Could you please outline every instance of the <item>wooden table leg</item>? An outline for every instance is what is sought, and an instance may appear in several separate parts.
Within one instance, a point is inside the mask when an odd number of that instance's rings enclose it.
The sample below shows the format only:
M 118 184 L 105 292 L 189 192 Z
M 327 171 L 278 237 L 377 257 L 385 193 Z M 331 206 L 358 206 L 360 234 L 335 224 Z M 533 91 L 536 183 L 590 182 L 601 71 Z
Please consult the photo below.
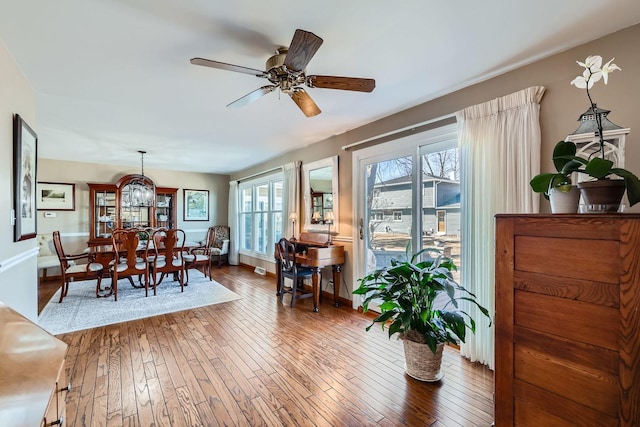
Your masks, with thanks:
M 314 267 L 313 270 L 312 282 L 313 290 L 314 312 L 319 312 L 319 305 L 321 282 L 321 267 Z
M 282 262 L 280 258 L 276 258 L 276 296 L 280 296 L 280 287 L 282 278 L 281 275 L 281 266 Z

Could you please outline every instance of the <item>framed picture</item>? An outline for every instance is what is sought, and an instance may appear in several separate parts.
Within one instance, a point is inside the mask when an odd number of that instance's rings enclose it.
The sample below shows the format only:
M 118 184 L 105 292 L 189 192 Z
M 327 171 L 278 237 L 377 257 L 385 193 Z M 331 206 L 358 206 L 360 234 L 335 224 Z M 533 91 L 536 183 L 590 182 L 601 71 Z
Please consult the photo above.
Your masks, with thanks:
M 44 182 L 38 182 L 36 188 L 37 206 L 37 210 L 66 210 L 71 211 L 75 210 L 75 184 Z
M 209 221 L 209 190 L 196 190 L 184 189 L 184 221 Z
M 14 231 L 14 241 L 27 240 L 36 236 L 36 178 L 37 156 L 37 135 L 18 114 L 14 114 L 14 139 L 13 150 L 14 159 L 13 170 L 15 226 Z

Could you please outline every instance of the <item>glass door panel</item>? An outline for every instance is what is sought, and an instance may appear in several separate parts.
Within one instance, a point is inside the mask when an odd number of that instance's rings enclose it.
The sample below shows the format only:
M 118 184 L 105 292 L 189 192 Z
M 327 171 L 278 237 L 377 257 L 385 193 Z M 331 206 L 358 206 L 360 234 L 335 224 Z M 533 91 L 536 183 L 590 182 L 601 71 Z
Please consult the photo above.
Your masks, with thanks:
M 441 143 L 421 147 L 422 175 L 421 183 L 422 189 L 422 247 L 435 247 L 442 251 L 443 255 L 451 257 L 459 268 L 460 264 L 461 230 L 461 216 L 459 150 L 455 145 L 455 141 L 447 141 Z M 456 281 L 460 280 L 460 270 L 453 273 Z
M 366 165 L 364 169 L 365 174 L 364 178 L 366 201 L 364 220 L 364 246 L 367 253 L 367 261 L 365 274 L 380 268 L 391 265 L 391 258 L 404 257 L 407 247 L 412 241 L 412 228 L 413 184 L 412 173 L 413 161 L 411 156 L 404 156 L 381 161 L 375 161 Z
M 95 191 L 95 200 L 92 202 L 95 210 L 94 217 L 95 219 L 94 230 L 96 238 L 111 238 L 111 234 L 117 222 L 116 211 L 116 202 L 115 191 Z

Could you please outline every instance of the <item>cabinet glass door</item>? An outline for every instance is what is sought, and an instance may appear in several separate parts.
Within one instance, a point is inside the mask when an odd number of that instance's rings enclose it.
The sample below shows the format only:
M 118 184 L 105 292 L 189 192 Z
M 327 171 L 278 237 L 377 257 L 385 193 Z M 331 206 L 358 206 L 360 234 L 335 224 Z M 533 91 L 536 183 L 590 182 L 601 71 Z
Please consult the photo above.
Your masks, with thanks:
M 156 221 L 157 227 L 162 227 L 171 229 L 174 228 L 173 219 L 173 205 L 174 201 L 172 195 L 164 193 L 157 193 L 156 212 Z
M 150 219 L 151 217 L 151 207 L 145 206 L 133 206 L 130 201 L 132 199 L 130 196 L 128 186 L 125 186 L 121 192 L 121 224 L 122 228 L 147 228 L 152 226 Z
M 98 238 L 111 238 L 111 234 L 116 226 L 117 221 L 116 202 L 115 191 L 100 191 L 95 193 L 95 199 L 93 205 L 95 210 L 94 213 L 94 235 Z

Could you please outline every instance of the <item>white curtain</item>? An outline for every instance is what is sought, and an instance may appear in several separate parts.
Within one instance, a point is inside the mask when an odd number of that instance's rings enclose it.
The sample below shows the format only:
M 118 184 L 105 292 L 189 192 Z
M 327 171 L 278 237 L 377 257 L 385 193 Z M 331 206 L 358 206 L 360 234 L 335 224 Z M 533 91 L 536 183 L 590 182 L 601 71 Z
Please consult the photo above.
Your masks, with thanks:
M 229 195 L 228 200 L 229 200 L 228 213 L 228 222 L 230 229 L 230 244 L 228 258 L 230 265 L 239 265 L 239 244 L 240 242 L 239 238 L 238 219 L 238 181 L 230 181 Z
M 540 171 L 540 149 L 541 141 L 539 119 L 539 103 L 544 93 L 544 87 L 531 87 L 524 90 L 481 104 L 469 107 L 456 113 L 458 125 L 458 135 L 461 152 L 461 168 L 462 228 L 461 279 L 466 288 L 476 295 L 480 304 L 488 309 L 493 316 L 495 308 L 495 213 L 537 213 L 539 209 L 539 195 L 531 190 L 528 181 Z M 467 335 L 466 343 L 461 343 L 461 355 L 494 368 L 494 329 L 475 307 L 465 303 L 463 307 L 476 321 L 476 333 Z
M 284 203 L 285 205 L 283 210 L 285 222 L 285 226 L 283 235 L 288 237 L 290 232 L 292 236 L 299 237 L 300 221 L 301 215 L 299 210 L 300 206 L 300 179 L 301 161 L 295 161 L 283 165 L 284 183 Z M 294 226 L 289 218 L 294 212 L 297 216 L 297 219 Z

